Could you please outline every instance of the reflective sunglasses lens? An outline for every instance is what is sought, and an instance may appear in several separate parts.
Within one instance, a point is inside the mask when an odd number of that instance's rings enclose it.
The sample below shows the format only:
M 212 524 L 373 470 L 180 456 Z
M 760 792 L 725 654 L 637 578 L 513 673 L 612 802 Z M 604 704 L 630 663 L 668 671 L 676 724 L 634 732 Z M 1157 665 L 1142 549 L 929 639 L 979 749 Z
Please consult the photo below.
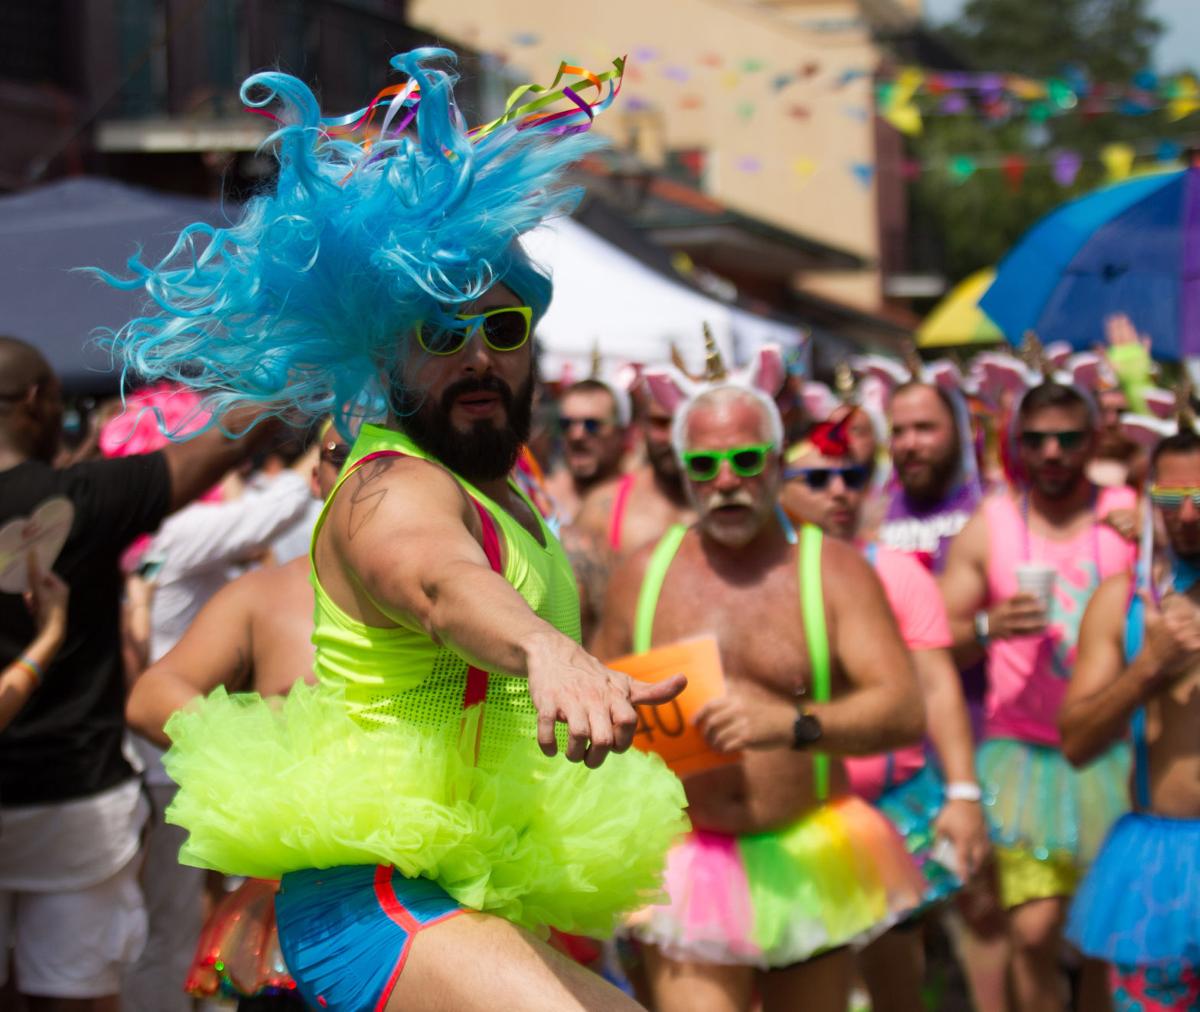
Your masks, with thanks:
M 501 351 L 512 351 L 523 345 L 528 335 L 528 322 L 524 314 L 514 309 L 499 312 L 485 318 L 482 323 L 486 341 L 493 349 Z
M 699 453 L 690 455 L 685 458 L 685 467 L 688 475 L 692 480 L 701 481 L 711 480 L 718 472 L 720 464 L 720 460 L 715 454 Z
M 331 444 L 326 444 L 322 449 L 320 456 L 327 463 L 340 469 L 345 463 L 349 454 L 349 448 L 346 444 L 333 443 Z
M 461 349 L 466 342 L 468 336 L 465 332 L 453 329 L 428 326 L 422 325 L 418 331 L 418 340 L 424 350 L 430 354 L 437 355 L 446 355 L 454 353 Z
M 847 489 L 854 491 L 858 491 L 864 488 L 868 481 L 869 477 L 869 473 L 866 467 L 858 466 L 844 469 L 841 473 L 843 481 Z
M 742 477 L 752 477 L 761 473 L 765 466 L 766 453 L 763 449 L 754 448 L 741 450 L 733 453 L 730 459 L 735 473 Z
M 603 425 L 602 419 L 593 418 L 580 418 L 564 416 L 559 418 L 559 427 L 562 434 L 567 435 L 575 426 L 582 426 L 589 436 L 594 436 L 599 433 Z

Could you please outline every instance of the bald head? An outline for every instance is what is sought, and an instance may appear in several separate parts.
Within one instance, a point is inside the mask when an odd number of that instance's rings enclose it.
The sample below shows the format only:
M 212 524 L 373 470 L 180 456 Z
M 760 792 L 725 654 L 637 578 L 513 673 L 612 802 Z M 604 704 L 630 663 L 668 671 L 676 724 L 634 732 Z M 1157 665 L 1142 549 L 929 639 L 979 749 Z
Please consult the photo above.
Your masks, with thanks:
M 0 335 L 0 408 L 22 397 L 33 386 L 43 382 L 51 376 L 51 369 L 41 353 L 31 345 L 14 337 Z
M 52 460 L 57 449 L 61 430 L 63 410 L 60 384 L 46 360 L 36 348 L 16 338 L 0 335 L 0 447 L 10 459 L 32 458 L 48 462 Z

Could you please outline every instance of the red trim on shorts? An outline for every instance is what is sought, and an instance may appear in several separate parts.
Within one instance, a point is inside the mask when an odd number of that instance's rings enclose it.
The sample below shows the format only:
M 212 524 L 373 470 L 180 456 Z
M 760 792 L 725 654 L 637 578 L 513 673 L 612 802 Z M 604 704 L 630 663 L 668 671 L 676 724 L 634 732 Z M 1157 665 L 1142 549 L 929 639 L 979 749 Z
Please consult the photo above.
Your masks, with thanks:
M 441 923 L 466 911 L 460 909 L 452 910 L 434 919 L 424 922 L 418 921 L 404 905 L 396 894 L 392 881 L 395 871 L 392 866 L 380 865 L 375 868 L 374 881 L 374 890 L 381 909 L 389 918 L 406 932 L 406 938 L 395 965 L 384 987 L 374 1008 L 374 1012 L 383 1012 L 404 968 L 416 934 L 423 930 Z

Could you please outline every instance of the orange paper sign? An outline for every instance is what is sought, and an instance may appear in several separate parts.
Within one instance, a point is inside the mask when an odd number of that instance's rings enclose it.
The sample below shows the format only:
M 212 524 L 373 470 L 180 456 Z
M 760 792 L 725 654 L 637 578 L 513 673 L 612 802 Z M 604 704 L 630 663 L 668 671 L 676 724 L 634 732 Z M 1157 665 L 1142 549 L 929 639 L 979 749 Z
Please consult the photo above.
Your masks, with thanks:
M 738 762 L 741 758 L 739 753 L 719 753 L 711 748 L 694 723 L 696 714 L 707 702 L 724 694 L 725 686 L 719 651 L 715 637 L 705 637 L 660 647 L 638 655 L 631 655 L 608 662 L 608 666 L 643 681 L 657 683 L 679 673 L 686 674 L 688 681 L 685 691 L 668 703 L 655 706 L 638 705 L 639 723 L 634 739 L 635 748 L 658 753 L 679 777 Z

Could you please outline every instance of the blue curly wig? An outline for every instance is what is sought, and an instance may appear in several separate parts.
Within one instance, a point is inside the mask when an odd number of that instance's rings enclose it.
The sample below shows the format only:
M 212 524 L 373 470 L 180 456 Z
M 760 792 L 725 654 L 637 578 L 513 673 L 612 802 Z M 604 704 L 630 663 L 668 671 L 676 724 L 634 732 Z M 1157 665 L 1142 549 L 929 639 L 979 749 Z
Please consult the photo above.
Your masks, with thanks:
M 570 212 L 581 192 L 561 184 L 565 169 L 601 142 L 583 134 L 592 114 L 569 86 L 561 90 L 578 108 L 564 113 L 509 119 L 469 132 L 454 99 L 453 52 L 428 47 L 394 57 L 390 64 L 407 75 L 407 85 L 394 87 L 383 127 L 371 141 L 352 140 L 341 126 L 369 122 L 377 103 L 341 119 L 323 119 L 314 94 L 302 81 L 277 71 L 255 74 L 242 85 L 242 101 L 256 111 L 271 107 L 281 125 L 266 141 L 277 149 L 280 171 L 273 191 L 249 200 L 238 222 L 222 229 L 199 223 L 187 226 L 162 262 L 146 265 L 137 254 L 126 263 L 133 277 L 121 279 L 97 270 L 108 283 L 126 290 L 144 289 L 152 302 L 147 312 L 102 339 L 122 363 L 124 383 L 168 379 L 202 391 L 214 425 L 234 406 L 257 404 L 269 414 L 304 422 L 331 413 L 342 433 L 351 434 L 363 418 L 378 418 L 392 406 L 385 378 L 397 373 L 417 321 L 445 319 L 501 281 L 542 316 L 552 296 L 550 280 L 525 254 L 517 238 L 549 217 Z

